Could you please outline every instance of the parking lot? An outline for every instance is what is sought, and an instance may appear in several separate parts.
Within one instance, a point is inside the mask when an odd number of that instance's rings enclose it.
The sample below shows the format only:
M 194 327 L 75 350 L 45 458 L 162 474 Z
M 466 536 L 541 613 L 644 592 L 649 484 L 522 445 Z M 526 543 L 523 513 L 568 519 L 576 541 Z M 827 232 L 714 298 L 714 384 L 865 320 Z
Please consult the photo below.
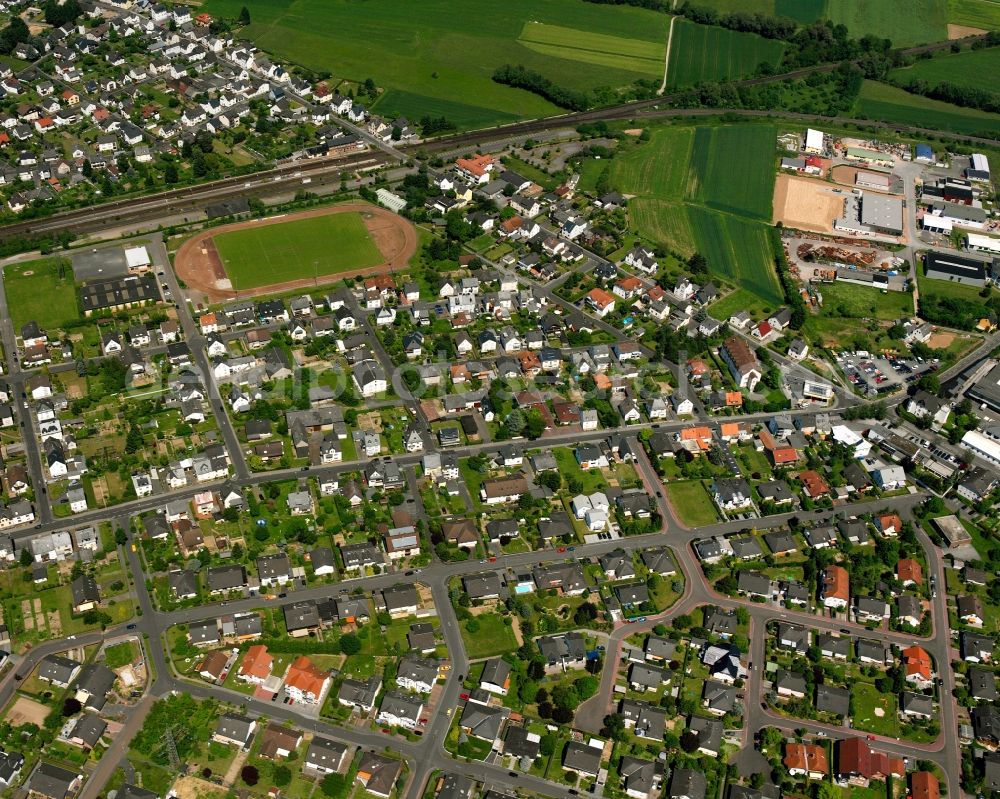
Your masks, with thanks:
M 918 379 L 921 374 L 938 368 L 938 360 L 928 361 L 914 357 L 900 357 L 892 355 L 878 355 L 866 352 L 843 352 L 838 355 L 838 364 L 845 375 L 853 384 L 858 393 L 871 395 L 895 393 Z

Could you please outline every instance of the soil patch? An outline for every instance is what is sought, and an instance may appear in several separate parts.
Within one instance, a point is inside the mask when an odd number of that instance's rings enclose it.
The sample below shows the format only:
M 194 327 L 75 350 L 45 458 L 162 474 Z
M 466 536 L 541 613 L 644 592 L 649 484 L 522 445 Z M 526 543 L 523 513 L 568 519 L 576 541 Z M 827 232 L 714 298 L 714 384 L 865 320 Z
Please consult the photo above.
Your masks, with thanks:
M 946 332 L 937 332 L 932 334 L 927 343 L 928 347 L 935 349 L 944 349 L 950 346 L 954 341 L 956 337 L 954 334 Z
M 790 175 L 779 175 L 776 180 L 773 207 L 773 222 L 781 221 L 787 227 L 824 233 L 832 232 L 834 220 L 842 215 L 843 207 L 843 196 L 835 192 L 828 183 Z
M 954 24 L 947 24 L 948 40 L 960 39 L 969 36 L 981 35 L 987 33 L 987 30 L 974 27 Z
M 6 721 L 15 727 L 30 723 L 42 727 L 50 710 L 48 706 L 22 696 L 13 703 L 6 716 Z

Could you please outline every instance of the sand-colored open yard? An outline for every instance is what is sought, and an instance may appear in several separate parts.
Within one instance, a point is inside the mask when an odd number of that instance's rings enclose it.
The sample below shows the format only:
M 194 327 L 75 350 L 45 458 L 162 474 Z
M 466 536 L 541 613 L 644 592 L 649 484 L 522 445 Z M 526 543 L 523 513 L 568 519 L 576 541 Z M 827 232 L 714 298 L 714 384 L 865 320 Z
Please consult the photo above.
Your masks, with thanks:
M 927 342 L 927 346 L 933 349 L 945 349 L 953 343 L 956 337 L 955 334 L 948 332 L 934 332 Z
M 210 799 L 227 794 L 227 788 L 197 777 L 187 776 L 180 776 L 173 785 L 171 791 L 179 799 Z
M 16 700 L 7 713 L 6 720 L 13 728 L 30 723 L 42 727 L 51 709 L 42 703 L 20 695 Z
M 842 215 L 843 207 L 843 195 L 835 193 L 829 183 L 804 177 L 783 174 L 776 177 L 773 207 L 773 222 L 780 221 L 787 227 L 823 233 L 832 232 L 834 220 Z

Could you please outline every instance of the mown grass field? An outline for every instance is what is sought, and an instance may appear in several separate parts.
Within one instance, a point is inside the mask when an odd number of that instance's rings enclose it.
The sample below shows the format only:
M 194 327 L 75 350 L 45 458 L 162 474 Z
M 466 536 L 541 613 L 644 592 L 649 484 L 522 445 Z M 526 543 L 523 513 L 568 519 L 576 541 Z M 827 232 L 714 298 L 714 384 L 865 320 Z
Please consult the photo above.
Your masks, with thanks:
M 755 34 L 743 33 L 714 26 L 699 25 L 679 18 L 674 27 L 667 78 L 668 86 L 676 88 L 696 85 L 702 83 L 732 80 L 751 76 L 761 62 L 768 62 L 775 66 L 779 65 L 785 46 L 781 41 L 766 39 Z
M 967 50 L 956 54 L 948 54 L 925 60 L 918 60 L 911 66 L 893 70 L 890 78 L 905 82 L 913 80 L 924 80 L 933 85 L 943 82 L 947 82 L 966 87 L 979 89 L 983 87 L 982 75 L 1000 74 L 1000 49 Z
M 996 138 L 1000 135 L 1000 115 L 981 112 L 914 95 L 894 87 L 872 81 L 865 81 L 856 105 L 855 115 L 894 123 L 909 124 L 926 128 L 948 130 L 958 133 Z
M 699 252 L 704 255 L 713 272 L 722 276 L 731 282 L 748 289 L 763 300 L 772 304 L 776 308 L 782 302 L 782 294 L 777 280 L 766 224 L 698 206 L 689 206 L 688 214 Z
M 762 219 L 770 219 L 775 175 L 774 168 L 776 129 L 770 126 L 741 125 L 737 126 L 698 127 L 695 137 L 685 190 L 686 196 L 690 199 L 716 209 Z
M 382 263 L 383 257 L 369 234 L 360 215 L 356 213 L 344 213 L 310 218 L 222 233 L 212 238 L 235 289 L 248 289 L 270 284 L 370 267 Z
M 522 0 L 510 0 L 498 14 L 496 5 L 485 0 L 424 0 L 417 6 L 392 0 L 256 0 L 248 5 L 252 22 L 240 33 L 278 59 L 319 71 L 329 71 L 335 78 L 362 81 L 371 76 L 381 87 L 428 98 L 428 107 L 438 100 L 497 111 L 496 122 L 510 117 L 539 117 L 559 112 L 557 107 L 534 94 L 495 83 L 490 79 L 495 69 L 504 64 L 521 64 L 568 88 L 620 87 L 662 73 L 662 57 L 659 73 L 634 53 L 648 54 L 651 42 L 664 53 L 669 15 L 632 7 L 599 5 L 570 0 L 551 0 L 543 4 Z M 563 30 L 547 32 L 551 39 L 558 32 L 566 41 L 528 44 L 519 40 L 529 20 Z M 245 0 L 208 0 L 198 9 L 229 19 L 236 19 Z M 591 30 L 615 41 L 612 51 L 587 52 L 587 47 L 595 43 Z M 481 125 L 478 112 L 464 112 Z M 623 53 L 622 42 L 635 42 Z
M 947 7 L 947 21 L 950 23 L 975 27 L 987 30 L 1000 30 L 1000 0 L 948 0 Z
M 7 265 L 3 270 L 3 279 L 9 313 L 16 333 L 29 321 L 36 321 L 42 329 L 52 332 L 69 322 L 77 320 L 80 316 L 72 268 L 68 259 L 47 258 Z
M 525 23 L 518 41 L 529 49 L 542 54 L 603 67 L 628 70 L 655 76 L 662 75 L 665 56 L 665 42 L 642 41 L 533 21 Z

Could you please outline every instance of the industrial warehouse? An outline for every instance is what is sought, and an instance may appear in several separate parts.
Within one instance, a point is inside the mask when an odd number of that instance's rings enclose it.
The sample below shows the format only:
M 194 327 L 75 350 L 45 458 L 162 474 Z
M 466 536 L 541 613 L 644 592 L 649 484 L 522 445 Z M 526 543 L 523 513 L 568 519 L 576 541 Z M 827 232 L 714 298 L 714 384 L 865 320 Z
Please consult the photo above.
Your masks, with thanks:
M 898 198 L 856 190 L 845 196 L 843 216 L 835 221 L 834 226 L 835 230 L 852 235 L 863 237 L 882 235 L 900 236 L 903 232 L 903 201 Z

